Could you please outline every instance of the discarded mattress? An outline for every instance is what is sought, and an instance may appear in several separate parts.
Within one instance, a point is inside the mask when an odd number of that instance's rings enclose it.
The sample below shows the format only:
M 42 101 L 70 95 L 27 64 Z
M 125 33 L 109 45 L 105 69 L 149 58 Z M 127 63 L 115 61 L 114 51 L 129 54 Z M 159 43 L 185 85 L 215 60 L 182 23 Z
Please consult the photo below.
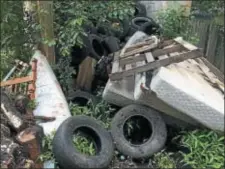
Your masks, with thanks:
M 33 58 L 37 59 L 37 74 L 36 87 L 36 91 L 35 96 L 37 105 L 33 113 L 34 113 L 35 116 L 42 116 L 53 117 L 57 118 L 55 120 L 51 122 L 39 123 L 38 124 L 43 127 L 44 133 L 46 135 L 50 134 L 57 129 L 62 122 L 66 119 L 71 116 L 66 100 L 58 81 L 57 80 L 45 56 L 42 55 L 40 51 L 36 51 L 33 57 Z
M 134 103 L 134 77 L 131 76 L 123 79 L 119 81 L 110 81 L 110 79 L 109 79 L 103 92 L 103 99 L 104 99 L 110 103 L 119 106 L 125 106 Z M 123 53 L 125 48 L 131 45 L 139 42 L 149 37 L 148 35 L 140 31 L 137 31 L 128 41 L 122 50 L 121 53 Z M 115 64 L 112 65 L 115 66 Z
M 224 94 L 219 90 L 215 88 L 207 81 L 206 81 L 202 75 L 204 73 L 208 74 L 208 78 L 214 79 L 214 81 L 217 81 L 216 77 L 209 70 L 204 64 L 198 64 L 195 60 L 191 59 L 180 63 L 170 65 L 166 67 L 161 67 L 156 73 L 152 79 L 150 86 L 150 89 L 155 92 L 158 98 L 162 100 L 169 105 L 177 109 L 183 113 L 191 117 L 205 126 L 211 129 L 218 131 L 224 131 Z M 222 83 L 223 88 L 224 90 L 224 86 Z M 192 62 L 192 64 L 189 63 Z M 199 68 L 202 67 L 202 69 Z
M 124 106 L 135 103 L 146 105 L 156 109 L 161 112 L 165 112 L 165 111 L 169 112 L 167 114 L 163 113 L 162 114 L 163 117 L 166 123 L 172 125 L 188 127 L 190 124 L 194 125 L 198 125 L 198 123 L 190 117 L 184 114 L 175 109 L 153 95 L 147 92 L 143 92 L 140 88 L 141 83 L 146 84 L 144 83 L 152 78 L 150 77 L 146 77 L 146 73 L 144 72 L 142 73 L 138 73 L 134 76 L 136 77 L 131 76 L 123 78 L 122 80 L 116 81 L 112 81 L 109 79 L 104 90 L 103 95 L 103 99 L 112 104 L 123 107 Z M 149 37 L 148 35 L 140 31 L 137 31 L 128 41 L 124 47 L 121 51 L 121 53 L 123 53 L 125 48 L 136 43 L 140 42 Z M 150 80 L 148 83 L 148 88 L 150 84 Z M 116 66 L 114 62 L 113 67 Z M 142 64 L 141 62 L 138 64 Z M 169 117 L 172 116 L 174 117 Z

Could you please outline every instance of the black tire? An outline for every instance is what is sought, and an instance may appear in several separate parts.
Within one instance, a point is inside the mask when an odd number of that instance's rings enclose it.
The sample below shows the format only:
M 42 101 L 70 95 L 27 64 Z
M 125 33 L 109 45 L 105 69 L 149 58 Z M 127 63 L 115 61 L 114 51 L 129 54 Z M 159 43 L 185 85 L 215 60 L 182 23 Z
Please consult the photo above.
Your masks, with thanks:
M 99 60 L 104 54 L 105 56 L 105 52 L 104 47 L 103 48 L 101 41 L 102 43 L 102 39 L 98 36 L 94 34 L 90 34 L 88 37 L 89 42 L 89 46 L 87 50 L 88 50 L 89 54 L 89 56 L 97 60 Z
M 122 29 L 122 31 L 120 31 L 112 27 L 111 28 L 110 32 L 111 31 L 112 33 L 111 34 L 116 37 L 120 39 L 122 42 L 128 33 L 129 31 L 129 22 L 128 18 L 124 18 L 123 20 L 117 19 L 111 19 L 112 24 L 113 22 L 117 22 L 121 25 Z
M 102 41 L 103 45 L 107 51 L 108 53 L 112 53 L 117 51 L 121 48 L 119 46 L 118 39 L 117 38 L 113 36 L 108 36 L 110 37 L 106 37 L 103 41 L 103 43 Z
M 72 66 L 76 66 L 80 64 L 87 56 L 87 52 L 86 48 L 77 46 L 73 46 L 75 47 L 72 47 L 71 58 L 72 56 L 71 64 Z
M 155 22 L 148 22 L 144 24 L 143 23 L 142 27 L 139 28 L 139 30 L 149 35 L 160 35 L 161 31 L 160 26 Z
M 107 168 L 111 161 L 113 157 L 114 147 L 110 133 L 101 126 L 96 120 L 86 116 L 77 116 L 75 117 L 71 117 L 66 120 L 61 124 L 56 133 L 53 140 L 53 153 L 57 162 L 58 162 L 60 167 L 65 168 Z M 88 133 L 94 139 L 97 146 L 98 151 L 96 155 L 92 156 L 87 156 L 80 153 L 76 149 L 73 145 L 72 139 L 72 135 L 76 129 L 85 129 Z
M 97 30 L 94 26 L 88 25 L 84 25 L 83 28 L 84 26 L 84 31 L 89 34 L 97 34 Z
M 111 125 L 111 131 L 115 144 L 117 148 L 120 152 L 133 158 L 144 158 L 152 156 L 154 153 L 158 152 L 162 149 L 165 144 L 167 136 L 167 132 L 165 123 L 161 117 L 158 113 L 158 112 L 148 107 L 140 105 L 130 105 L 126 107 L 125 107 L 118 111 L 114 118 L 113 119 Z M 149 124 L 150 124 L 152 129 L 152 133 L 150 137 L 145 143 L 136 145 L 132 144 L 128 142 L 124 135 L 123 128 L 125 124 L 126 120 L 133 116 L 139 116 L 143 117 L 148 120 Z
M 111 34 L 109 30 L 103 26 L 102 27 L 101 25 L 97 27 L 97 35 L 98 33 L 101 37 L 102 35 L 105 36 L 110 36 Z
M 71 59 L 71 65 L 75 67 L 79 65 L 88 55 L 88 50 L 87 50 L 90 45 L 88 39 L 88 37 L 86 36 L 82 36 L 83 46 L 81 47 L 76 45 L 72 47 L 71 52 L 72 61 Z
M 140 30 L 141 27 L 145 24 L 149 22 L 152 23 L 154 22 L 152 18 L 144 17 L 136 17 L 131 20 L 131 25 L 134 29 L 139 30 Z
M 141 16 L 142 17 L 146 17 L 147 13 L 145 5 L 141 4 L 140 2 L 136 2 L 135 7 L 135 11 L 134 16 L 136 17 Z
M 108 36 L 114 36 L 121 40 L 122 42 L 128 33 L 129 31 L 129 22 L 128 18 L 125 18 L 122 20 L 116 18 L 114 19 L 110 19 L 110 24 L 108 23 L 103 23 L 99 26 L 97 28 L 97 32 L 100 34 Z M 119 30 L 115 28 L 113 28 L 112 24 L 114 23 L 119 23 L 119 24 L 122 29 L 122 31 Z
M 84 91 L 78 90 L 75 91 L 69 94 L 68 99 L 70 101 L 79 105 L 83 106 L 87 105 L 88 101 L 91 100 L 93 104 L 97 103 L 97 97 L 93 95 L 90 93 Z

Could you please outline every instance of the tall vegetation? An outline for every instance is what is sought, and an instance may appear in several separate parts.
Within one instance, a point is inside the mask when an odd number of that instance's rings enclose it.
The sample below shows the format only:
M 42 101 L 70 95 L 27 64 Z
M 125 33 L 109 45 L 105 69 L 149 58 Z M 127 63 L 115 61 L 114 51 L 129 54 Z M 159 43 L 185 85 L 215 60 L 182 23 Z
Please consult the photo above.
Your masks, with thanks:
M 84 31 L 84 27 L 88 25 L 91 26 L 96 26 L 108 23 L 110 22 L 112 18 L 117 18 L 121 20 L 132 15 L 134 12 L 134 4 L 132 0 L 124 1 L 125 0 L 111 1 L 96 1 L 92 0 L 80 1 L 74 1 L 69 0 L 69 1 L 54 1 L 55 19 L 55 31 L 57 42 L 57 46 L 59 50 L 59 54 L 63 56 L 69 56 L 70 52 L 72 46 L 77 45 L 82 46 L 82 39 L 81 37 L 86 35 Z

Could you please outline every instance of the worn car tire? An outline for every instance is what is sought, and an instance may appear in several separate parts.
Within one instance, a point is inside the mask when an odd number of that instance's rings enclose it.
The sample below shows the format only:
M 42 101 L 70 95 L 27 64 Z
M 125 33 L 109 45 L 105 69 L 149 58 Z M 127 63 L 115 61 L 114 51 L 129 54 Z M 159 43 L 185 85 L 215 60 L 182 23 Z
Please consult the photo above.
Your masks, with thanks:
M 122 42 L 128 33 L 129 29 L 129 22 L 128 18 L 124 18 L 123 20 L 117 19 L 111 19 L 111 22 L 118 22 L 120 23 L 123 30 L 121 31 L 118 30 L 112 27 L 110 30 L 112 33 L 112 35 L 118 38 L 119 38 Z
M 88 53 L 87 54 L 87 49 L 84 47 L 74 46 L 73 48 L 72 46 L 71 58 L 72 56 L 71 65 L 73 66 L 77 66 L 86 58 Z
M 85 32 L 89 34 L 97 34 L 97 29 L 93 26 L 87 24 L 83 26 Z
M 96 103 L 97 101 L 97 97 L 88 92 L 83 91 L 79 90 L 77 90 L 69 94 L 68 99 L 68 100 L 81 105 L 85 106 L 90 99 L 93 102 L 91 103 Z M 80 102 L 76 100 L 80 99 Z
M 161 31 L 161 29 L 159 25 L 155 22 L 154 21 L 152 22 L 148 22 L 142 25 L 139 29 L 141 31 L 149 35 L 160 35 Z
M 126 107 L 125 107 L 118 111 L 114 118 L 113 119 L 111 125 L 111 133 L 115 143 L 116 147 L 120 152 L 133 158 L 144 158 L 152 156 L 155 153 L 161 150 L 165 144 L 167 136 L 167 132 L 165 123 L 161 117 L 158 112 L 148 107 L 140 105 L 130 105 Z M 152 133 L 150 137 L 146 142 L 142 144 L 134 145 L 127 141 L 127 140 L 124 135 L 123 128 L 125 124 L 126 120 L 133 116 L 141 116 L 147 119 L 150 124 L 152 129 Z
M 146 23 L 150 22 L 154 22 L 152 18 L 144 17 L 136 17 L 131 20 L 131 25 L 134 29 L 138 30 Z
M 89 47 L 90 45 L 88 39 L 88 37 L 86 36 L 82 36 L 81 38 L 83 42 L 83 46 L 81 47 L 77 45 L 73 46 L 71 50 L 71 55 L 72 59 L 71 61 L 71 65 L 75 67 L 79 65 L 88 55 L 88 48 L 91 48 Z
M 136 2 L 135 7 L 135 11 L 134 15 L 135 17 L 139 16 L 144 17 L 148 14 L 147 13 L 145 5 L 141 4 L 140 2 Z
M 107 168 L 111 161 L 113 157 L 114 147 L 110 133 L 101 126 L 96 120 L 86 116 L 78 116 L 74 117 L 70 117 L 61 124 L 55 134 L 53 141 L 53 153 L 57 162 L 58 162 L 60 167 L 65 168 Z M 72 135 L 78 129 L 82 129 L 90 136 L 94 139 L 98 150 L 97 154 L 92 156 L 87 156 L 78 152 L 78 150 L 73 146 Z
M 107 51 L 108 53 L 112 53 L 117 51 L 121 48 L 119 46 L 118 39 L 117 38 L 113 36 L 109 36 L 109 37 L 104 38 L 103 43 L 102 41 L 103 45 Z
M 105 56 L 105 52 L 104 47 L 103 48 L 101 41 L 103 40 L 100 37 L 94 34 L 90 34 L 88 37 L 89 42 L 89 46 L 87 50 L 88 50 L 89 56 L 97 60 L 99 60 L 104 54 Z

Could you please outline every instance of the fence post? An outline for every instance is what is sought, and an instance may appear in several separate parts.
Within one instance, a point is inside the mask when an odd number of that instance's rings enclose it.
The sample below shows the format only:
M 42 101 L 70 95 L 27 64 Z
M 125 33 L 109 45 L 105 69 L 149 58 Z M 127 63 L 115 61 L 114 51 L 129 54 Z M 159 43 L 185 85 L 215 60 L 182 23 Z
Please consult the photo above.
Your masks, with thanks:
M 53 20 L 53 1 L 47 1 L 37 0 L 37 5 L 39 22 L 42 28 L 41 33 L 41 38 L 45 40 L 52 41 L 54 40 Z M 55 62 L 55 54 L 54 45 L 50 46 L 47 44 L 41 43 L 41 47 L 40 48 L 41 52 L 45 55 L 50 64 L 54 64 Z

